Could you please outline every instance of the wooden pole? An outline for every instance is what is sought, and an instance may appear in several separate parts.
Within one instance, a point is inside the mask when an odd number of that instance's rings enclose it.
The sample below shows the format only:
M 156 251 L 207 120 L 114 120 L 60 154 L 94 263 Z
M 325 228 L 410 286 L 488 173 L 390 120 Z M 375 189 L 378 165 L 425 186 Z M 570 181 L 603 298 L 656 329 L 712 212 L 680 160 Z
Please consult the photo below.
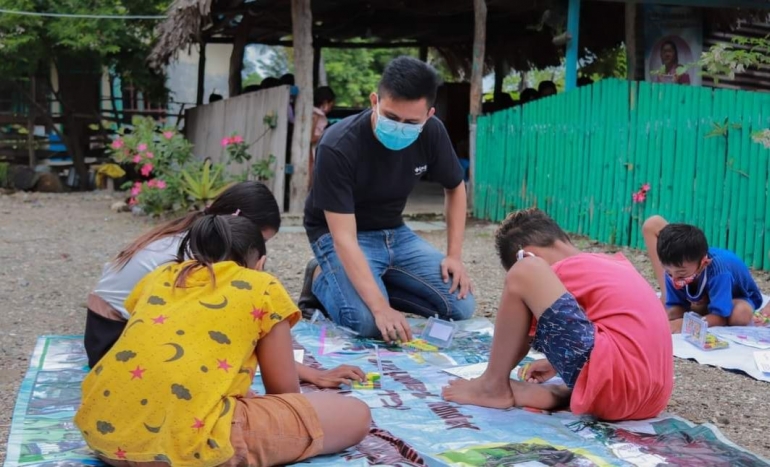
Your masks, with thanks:
M 468 194 L 468 203 L 469 209 L 473 209 L 476 164 L 476 142 L 477 120 L 482 111 L 483 79 L 486 38 L 487 5 L 485 0 L 474 0 L 474 34 L 470 99 L 469 149 L 470 169 L 470 180 Z
M 27 142 L 28 148 L 29 166 L 34 169 L 37 164 L 34 143 L 35 114 L 36 108 L 35 104 L 36 100 L 36 84 L 35 73 L 30 73 L 30 91 L 32 102 L 29 106 L 28 112 L 27 133 Z
M 496 96 L 502 93 L 503 83 L 505 76 L 507 73 L 507 67 L 504 58 L 499 53 L 495 59 L 495 70 L 494 95 L 496 100 Z
M 419 59 L 424 62 L 428 62 L 428 47 L 424 45 L 423 45 L 419 47 Z
M 202 40 L 199 47 L 199 60 L 198 65 L 197 88 L 197 94 L 196 101 L 197 105 L 203 105 L 204 101 L 205 75 L 206 53 L 206 42 Z
M 324 58 L 323 53 L 321 53 L 319 60 L 319 80 L 318 85 L 321 86 L 327 86 L 328 84 L 327 74 L 326 74 Z
M 322 60 L 322 46 L 315 45 L 313 52 L 313 87 L 314 89 L 319 86 L 320 78 L 320 71 Z
M 635 80 L 636 74 L 637 45 L 636 36 L 636 29 L 637 7 L 636 2 L 632 0 L 625 4 L 625 42 L 627 58 L 627 79 L 631 81 Z
M 244 20 L 238 27 L 235 34 L 230 60 L 229 69 L 229 77 L 228 81 L 229 87 L 229 97 L 233 97 L 237 96 L 241 93 L 242 83 L 242 76 L 243 62 L 245 53 L 245 49 L 248 43 L 248 38 L 250 27 L 249 21 Z
M 567 45 L 566 64 L 566 90 L 569 91 L 577 87 L 577 81 L 579 42 L 579 30 L 580 4 L 581 0 L 569 0 L 568 11 L 568 31 L 570 39 Z
M 294 49 L 295 81 L 299 91 L 295 104 L 295 120 L 291 148 L 291 161 L 293 169 L 290 185 L 290 197 L 288 211 L 295 213 L 301 213 L 307 196 L 309 180 L 308 166 L 309 162 L 313 104 L 313 54 L 312 21 L 311 0 L 291 0 L 293 41 Z M 275 196 L 284 196 L 280 193 Z

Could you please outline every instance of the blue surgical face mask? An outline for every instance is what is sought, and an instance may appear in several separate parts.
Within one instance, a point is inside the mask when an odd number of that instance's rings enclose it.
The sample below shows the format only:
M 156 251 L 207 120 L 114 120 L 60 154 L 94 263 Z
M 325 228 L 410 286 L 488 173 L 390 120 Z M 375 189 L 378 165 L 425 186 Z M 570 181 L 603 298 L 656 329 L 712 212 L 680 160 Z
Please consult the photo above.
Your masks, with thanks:
M 413 124 L 398 122 L 381 115 L 378 100 L 377 109 L 377 121 L 375 127 L 375 134 L 379 140 L 386 148 L 396 151 L 401 150 L 411 145 L 419 136 L 423 128 L 424 124 Z

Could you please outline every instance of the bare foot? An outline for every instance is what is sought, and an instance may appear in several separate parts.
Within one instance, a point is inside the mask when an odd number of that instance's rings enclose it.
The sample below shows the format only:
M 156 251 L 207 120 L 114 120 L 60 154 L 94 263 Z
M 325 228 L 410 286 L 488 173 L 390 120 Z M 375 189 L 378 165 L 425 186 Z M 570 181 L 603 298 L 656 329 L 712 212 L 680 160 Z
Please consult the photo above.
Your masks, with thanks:
M 476 378 L 469 381 L 461 379 L 450 381 L 449 386 L 445 386 L 442 390 L 442 397 L 448 401 L 463 405 L 474 405 L 484 407 L 503 409 L 508 409 L 515 405 L 512 389 L 508 381 L 504 381 L 500 386 L 490 384 L 480 378 Z

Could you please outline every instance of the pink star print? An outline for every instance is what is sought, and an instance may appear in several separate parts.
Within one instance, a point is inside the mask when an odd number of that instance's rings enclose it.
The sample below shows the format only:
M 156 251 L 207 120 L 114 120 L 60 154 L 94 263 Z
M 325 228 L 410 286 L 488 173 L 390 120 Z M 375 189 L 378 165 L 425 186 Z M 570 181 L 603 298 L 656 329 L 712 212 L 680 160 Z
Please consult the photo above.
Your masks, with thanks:
M 118 449 L 115 453 L 116 457 L 120 459 L 126 459 L 126 452 L 124 451 L 120 448 L 118 448 Z
M 164 324 L 168 317 L 165 316 L 161 314 L 161 315 L 158 316 L 152 319 L 155 324 Z
M 199 419 L 197 417 L 193 419 L 196 420 L 192 426 L 193 429 L 197 429 L 199 430 L 204 427 L 204 422 Z
M 143 374 L 146 370 L 147 369 L 142 369 L 138 364 L 136 368 L 137 369 L 135 369 L 129 372 L 132 374 L 132 380 L 137 378 L 139 379 L 143 379 Z
M 232 366 L 227 361 L 227 359 L 221 360 L 217 359 L 218 363 L 218 367 L 219 369 L 223 369 L 226 373 Z
M 263 318 L 267 313 L 255 307 L 254 307 L 251 313 L 250 313 L 253 317 L 255 321 Z

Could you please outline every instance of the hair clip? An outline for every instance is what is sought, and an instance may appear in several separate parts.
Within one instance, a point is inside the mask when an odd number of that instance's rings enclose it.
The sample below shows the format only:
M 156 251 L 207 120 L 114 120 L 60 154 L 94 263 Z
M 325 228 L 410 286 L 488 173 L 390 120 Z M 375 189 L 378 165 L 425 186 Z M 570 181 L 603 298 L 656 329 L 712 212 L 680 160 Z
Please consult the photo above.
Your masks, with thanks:
M 231 215 L 236 216 L 238 216 L 240 214 L 241 210 L 239 209 L 238 209 Z

